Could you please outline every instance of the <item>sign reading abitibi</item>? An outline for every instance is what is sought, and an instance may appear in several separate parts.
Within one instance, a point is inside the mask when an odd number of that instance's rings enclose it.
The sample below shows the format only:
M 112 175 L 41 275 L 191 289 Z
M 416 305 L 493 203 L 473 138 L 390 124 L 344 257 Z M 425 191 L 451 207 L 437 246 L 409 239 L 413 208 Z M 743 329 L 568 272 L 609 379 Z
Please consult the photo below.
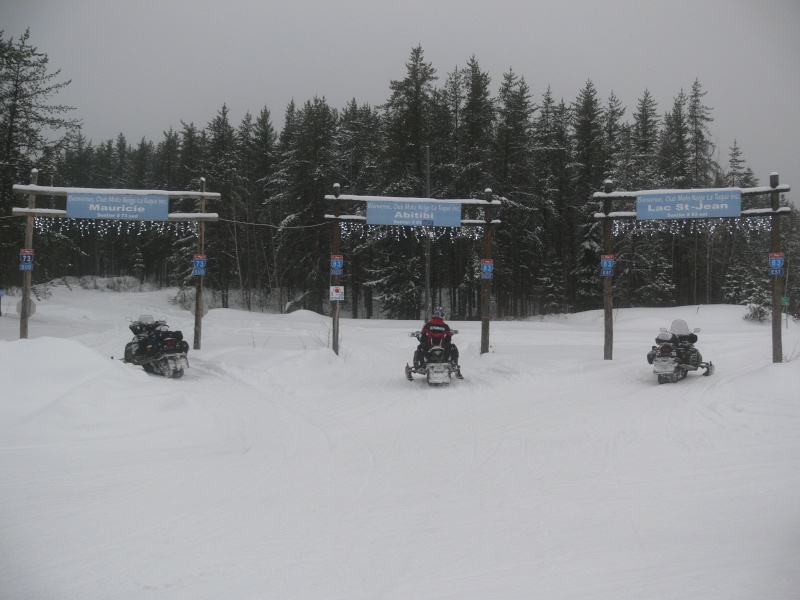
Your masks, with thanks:
M 367 225 L 419 226 L 461 227 L 461 203 L 455 202 L 386 201 L 380 200 L 369 200 L 367 204 Z

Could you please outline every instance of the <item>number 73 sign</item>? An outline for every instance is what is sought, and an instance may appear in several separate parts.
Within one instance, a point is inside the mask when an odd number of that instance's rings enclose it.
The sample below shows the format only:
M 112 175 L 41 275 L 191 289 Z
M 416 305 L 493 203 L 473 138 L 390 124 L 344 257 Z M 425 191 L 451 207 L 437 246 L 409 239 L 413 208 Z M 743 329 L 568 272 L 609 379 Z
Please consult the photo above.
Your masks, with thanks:
M 33 249 L 20 249 L 20 271 L 33 271 L 34 253 Z

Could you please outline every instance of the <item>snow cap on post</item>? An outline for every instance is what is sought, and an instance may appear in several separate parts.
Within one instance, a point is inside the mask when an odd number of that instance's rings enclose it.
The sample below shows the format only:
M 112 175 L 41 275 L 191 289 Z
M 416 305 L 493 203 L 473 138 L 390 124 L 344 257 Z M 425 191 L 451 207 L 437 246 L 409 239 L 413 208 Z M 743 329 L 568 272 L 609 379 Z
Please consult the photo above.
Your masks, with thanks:
M 485 200 L 488 202 L 492 202 L 493 194 L 492 189 L 487 187 L 484 191 Z
M 339 183 L 334 183 L 333 186 L 334 194 L 337 199 L 340 195 L 341 189 L 341 187 Z

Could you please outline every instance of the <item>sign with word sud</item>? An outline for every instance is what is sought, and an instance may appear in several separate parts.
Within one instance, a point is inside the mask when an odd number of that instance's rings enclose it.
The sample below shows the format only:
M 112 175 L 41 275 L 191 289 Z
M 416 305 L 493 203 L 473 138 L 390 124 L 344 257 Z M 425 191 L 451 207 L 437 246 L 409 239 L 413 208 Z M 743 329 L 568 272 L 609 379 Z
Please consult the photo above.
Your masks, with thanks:
M 83 218 L 129 220 L 167 220 L 169 208 L 168 197 L 159 195 L 125 194 L 91 193 L 69 193 L 67 197 L 67 218 Z
M 637 220 L 651 220 L 736 217 L 741 216 L 741 190 L 737 188 L 728 189 L 690 190 L 669 190 L 658 192 L 645 193 L 637 195 L 636 214 Z
M 414 201 L 410 202 L 402 201 L 367 201 L 367 224 L 374 225 L 461 227 L 461 203 L 455 202 L 426 202 Z

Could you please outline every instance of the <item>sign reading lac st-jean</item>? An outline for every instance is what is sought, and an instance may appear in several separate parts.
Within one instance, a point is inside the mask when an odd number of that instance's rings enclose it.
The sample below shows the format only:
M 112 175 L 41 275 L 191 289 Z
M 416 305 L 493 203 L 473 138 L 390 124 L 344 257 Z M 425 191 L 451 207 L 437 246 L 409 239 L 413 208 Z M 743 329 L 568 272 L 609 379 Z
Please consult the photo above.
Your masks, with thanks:
M 675 219 L 741 217 L 741 190 L 737 188 L 727 189 L 695 190 L 676 190 L 660 192 L 645 193 L 637 195 L 636 214 L 638 220 L 652 220 Z
M 85 218 L 127 220 L 167 220 L 169 209 L 169 196 L 159 195 L 100 193 L 69 193 L 67 197 L 67 218 Z

